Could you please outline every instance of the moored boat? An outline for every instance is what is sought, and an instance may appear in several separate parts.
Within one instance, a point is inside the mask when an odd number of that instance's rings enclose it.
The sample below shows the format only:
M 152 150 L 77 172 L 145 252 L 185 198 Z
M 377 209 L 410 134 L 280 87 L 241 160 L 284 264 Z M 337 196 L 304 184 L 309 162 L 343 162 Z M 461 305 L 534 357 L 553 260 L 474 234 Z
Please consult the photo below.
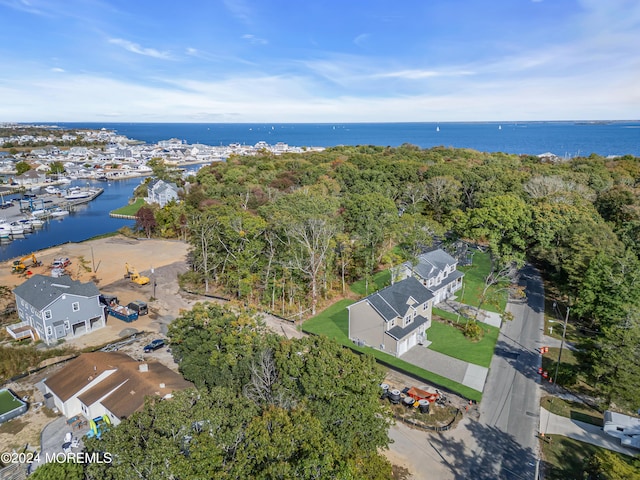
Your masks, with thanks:
M 69 215 L 69 211 L 61 209 L 62 208 L 57 208 L 52 210 L 48 213 L 53 217 L 60 217 L 64 216 Z

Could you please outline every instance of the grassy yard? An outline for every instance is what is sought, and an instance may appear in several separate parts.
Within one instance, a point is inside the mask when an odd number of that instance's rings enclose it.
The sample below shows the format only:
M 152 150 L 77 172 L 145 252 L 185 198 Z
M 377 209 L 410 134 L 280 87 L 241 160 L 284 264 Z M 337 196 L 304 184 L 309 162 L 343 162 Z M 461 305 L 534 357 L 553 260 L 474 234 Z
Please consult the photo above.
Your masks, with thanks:
M 341 344 L 352 343 L 348 339 L 348 311 L 346 307 L 354 303 L 354 300 L 346 299 L 337 302 L 326 309 L 316 316 L 304 322 L 303 326 L 303 330 L 317 335 L 323 335 L 338 340 Z
M 302 328 L 305 332 L 318 335 L 324 335 L 337 341 L 341 344 L 358 352 L 372 354 L 379 362 L 398 369 L 441 387 L 457 393 L 468 399 L 479 401 L 483 398 L 481 393 L 463 385 L 408 363 L 394 356 L 369 347 L 359 347 L 348 339 L 348 311 L 346 307 L 354 302 L 346 298 L 334 304 L 316 316 L 304 322 Z M 471 346 L 476 346 L 463 338 L 463 343 L 458 346 L 459 350 L 467 350 Z M 448 342 L 448 348 L 452 351 L 456 349 L 453 342 Z M 484 345 L 480 348 L 484 351 Z M 454 327 L 447 327 L 454 330 Z
M 542 449 L 544 464 L 545 478 L 551 480 L 582 479 L 584 470 L 589 457 L 602 450 L 601 448 L 590 444 L 581 442 L 570 438 L 558 435 L 547 435 L 542 443 Z M 625 463 L 629 465 L 633 465 L 633 458 L 622 454 L 614 453 Z M 639 478 L 636 476 L 628 478 Z
M 358 294 L 362 296 L 366 296 L 379 290 L 391 284 L 391 275 L 389 270 L 383 270 L 383 271 L 376 273 L 373 277 L 372 281 L 369 282 L 368 289 L 368 294 L 367 292 L 366 283 L 364 279 L 353 283 L 350 287 L 351 291 Z
M 544 396 L 541 400 L 541 406 L 552 413 L 579 421 L 602 427 L 603 425 L 603 414 L 597 410 L 590 407 L 586 404 L 564 400 L 558 397 L 550 396 Z
M 131 204 L 112 211 L 111 213 L 121 215 L 126 215 L 135 216 L 140 208 L 145 204 L 144 199 L 140 198 L 137 198 L 134 203 Z
M 494 349 L 499 333 L 499 329 L 491 326 L 479 323 L 484 332 L 484 334 L 480 341 L 474 342 L 465 337 L 461 330 L 455 326 L 446 324 L 438 321 L 432 321 L 431 328 L 427 331 L 428 339 L 432 342 L 429 348 L 435 351 L 467 362 L 489 368 L 493 355 Z
M 485 282 L 485 278 L 491 270 L 491 259 L 489 253 L 476 251 L 473 256 L 473 262 L 471 266 L 463 267 L 459 267 L 459 270 L 465 273 L 463 289 L 457 294 L 458 300 L 462 303 L 472 306 L 479 306 L 481 297 Z M 498 313 L 502 313 L 506 307 L 507 297 L 507 291 L 503 289 L 506 285 L 494 285 L 488 291 L 487 298 L 482 305 L 482 309 Z
M 542 356 L 542 368 L 547 371 L 551 377 L 554 377 L 557 369 L 558 371 L 558 378 L 554 381 L 564 387 L 570 387 L 576 383 L 578 379 L 578 367 L 579 363 L 573 351 L 565 347 L 562 352 L 561 361 L 559 367 L 557 361 L 558 360 L 559 348 L 553 347 L 548 352 Z

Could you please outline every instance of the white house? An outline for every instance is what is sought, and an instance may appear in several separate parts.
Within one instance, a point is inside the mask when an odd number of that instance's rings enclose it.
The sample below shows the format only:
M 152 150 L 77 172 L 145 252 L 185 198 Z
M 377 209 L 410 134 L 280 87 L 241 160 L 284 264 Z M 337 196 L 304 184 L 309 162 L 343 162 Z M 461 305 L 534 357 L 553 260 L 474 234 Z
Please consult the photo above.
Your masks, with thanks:
M 416 278 L 433 293 L 434 298 L 433 303 L 435 305 L 445 300 L 462 287 L 462 281 L 464 274 L 457 270 L 457 260 L 442 249 L 439 248 L 420 255 L 416 264 L 408 262 L 394 268 L 392 274 L 397 281 L 412 276 Z
M 178 187 L 174 184 L 165 182 L 162 180 L 158 180 L 154 182 L 151 182 L 148 186 L 148 192 L 147 203 L 156 203 L 163 207 L 172 200 L 178 201 Z
M 143 407 L 146 396 L 156 396 L 168 399 L 173 391 L 185 389 L 194 386 L 178 374 L 159 362 L 140 362 L 121 352 L 100 352 L 84 353 L 72 360 L 61 369 L 43 381 L 46 393 L 51 394 L 55 405 L 68 419 L 80 414 L 90 419 L 107 415 L 114 426 Z
M 640 449 L 640 418 L 634 417 L 619 413 L 606 410 L 604 413 L 604 432 L 609 435 L 620 439 L 623 446 L 625 446 Z
M 373 347 L 399 357 L 418 344 L 425 344 L 427 340 L 427 329 L 431 327 L 432 293 L 414 277 L 409 277 L 381 290 L 347 307 L 349 314 L 349 338 L 357 344 Z

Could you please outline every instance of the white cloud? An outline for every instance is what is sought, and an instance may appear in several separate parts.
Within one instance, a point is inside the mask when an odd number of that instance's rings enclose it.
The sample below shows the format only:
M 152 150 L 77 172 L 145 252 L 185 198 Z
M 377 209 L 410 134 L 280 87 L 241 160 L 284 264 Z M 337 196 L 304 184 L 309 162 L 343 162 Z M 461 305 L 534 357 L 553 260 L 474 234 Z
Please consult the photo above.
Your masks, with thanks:
M 248 41 L 250 43 L 256 45 L 265 45 L 269 42 L 265 39 L 263 39 L 251 34 L 243 34 L 241 38 Z
M 371 35 L 367 33 L 364 33 L 359 35 L 354 39 L 353 43 L 358 46 L 362 46 L 365 45 L 368 40 L 371 36 Z
M 11 8 L 15 10 L 37 15 L 48 15 L 48 12 L 44 11 L 40 6 L 35 5 L 33 1 L 25 0 L 0 0 L 0 6 L 3 6 Z
M 398 71 L 376 74 L 371 77 L 378 78 L 396 78 L 412 80 L 418 80 L 427 78 L 442 77 L 453 77 L 474 75 L 474 71 L 464 70 L 401 70 L 403 71 Z
M 253 15 L 253 12 L 249 5 L 243 0 L 224 0 L 223 2 L 228 11 L 234 16 L 240 20 L 246 23 L 250 23 L 251 19 Z
M 52 69 L 51 67 L 51 71 L 57 73 L 61 73 L 65 72 L 65 70 L 61 68 L 57 67 L 53 67 Z
M 163 52 L 152 48 L 148 48 L 142 47 L 138 44 L 124 39 L 116 38 L 109 39 L 109 43 L 119 46 L 130 52 L 145 56 L 161 59 L 171 59 L 171 55 L 170 52 Z
M 355 95 L 319 94 L 315 84 L 307 78 L 296 76 L 247 76 L 230 78 L 223 81 L 196 81 L 181 77 L 157 79 L 154 87 L 92 75 L 24 75 L 20 78 L 5 80 L 0 87 L 0 98 L 4 98 L 1 121 L 98 121 L 106 119 L 113 121 L 151 121 L 306 122 L 439 121 L 544 120 L 634 118 L 637 114 L 640 99 L 631 100 L 636 85 L 632 82 L 620 80 L 615 86 L 594 97 L 593 92 L 597 79 L 588 84 L 541 77 L 519 82 L 498 79 L 485 83 L 470 82 L 458 90 L 435 94 L 426 92 L 391 96 L 385 91 L 363 98 Z

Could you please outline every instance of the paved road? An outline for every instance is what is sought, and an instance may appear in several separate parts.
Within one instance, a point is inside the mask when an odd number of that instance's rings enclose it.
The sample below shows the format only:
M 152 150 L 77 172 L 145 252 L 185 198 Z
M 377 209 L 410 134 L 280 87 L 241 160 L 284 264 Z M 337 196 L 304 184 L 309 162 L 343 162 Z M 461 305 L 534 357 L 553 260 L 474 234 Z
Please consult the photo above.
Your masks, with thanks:
M 484 430 L 495 435 L 500 440 L 493 443 L 485 443 L 482 450 L 475 453 L 491 460 L 493 469 L 487 467 L 477 478 L 534 479 L 538 454 L 538 445 L 537 436 L 539 424 L 540 399 L 539 378 L 537 369 L 541 361 L 540 356 L 536 350 L 542 345 L 544 305 L 544 290 L 540 275 L 532 266 L 526 266 L 521 273 L 521 284 L 526 287 L 527 299 L 525 303 L 510 303 L 507 310 L 514 314 L 514 320 L 503 324 L 491 365 L 480 409 L 480 433 Z

